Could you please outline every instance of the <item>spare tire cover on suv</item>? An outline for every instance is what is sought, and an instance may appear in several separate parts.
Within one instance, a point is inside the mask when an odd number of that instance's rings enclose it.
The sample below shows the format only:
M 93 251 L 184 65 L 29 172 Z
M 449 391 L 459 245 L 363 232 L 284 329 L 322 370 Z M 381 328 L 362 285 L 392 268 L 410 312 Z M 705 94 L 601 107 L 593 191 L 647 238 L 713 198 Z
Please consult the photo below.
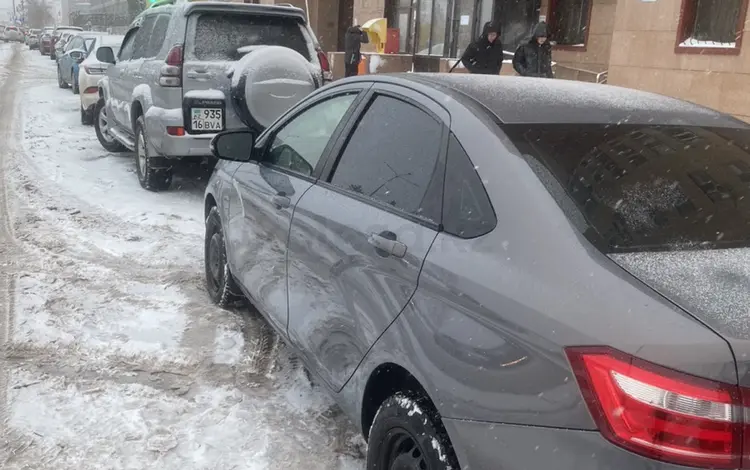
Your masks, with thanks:
M 249 52 L 235 65 L 233 70 L 231 92 L 232 102 L 239 117 L 248 127 L 261 131 L 270 125 L 281 115 L 316 89 L 318 85 L 314 77 L 315 69 L 302 55 L 292 49 L 280 46 L 259 46 L 257 47 L 248 47 Z

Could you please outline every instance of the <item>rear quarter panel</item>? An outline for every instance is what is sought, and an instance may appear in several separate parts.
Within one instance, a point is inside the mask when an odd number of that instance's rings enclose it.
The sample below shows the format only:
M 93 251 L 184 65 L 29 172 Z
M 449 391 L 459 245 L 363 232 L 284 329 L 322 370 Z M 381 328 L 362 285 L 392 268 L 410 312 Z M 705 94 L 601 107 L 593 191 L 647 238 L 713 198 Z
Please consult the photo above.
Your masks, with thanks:
M 595 429 L 562 348 L 573 345 L 608 345 L 650 361 L 702 377 L 737 384 L 737 377 L 732 353 L 723 339 L 643 285 L 589 245 L 572 225 L 529 166 L 514 150 L 495 124 L 446 101 L 444 105 L 451 108 L 453 130 L 476 165 L 492 201 L 499 222 L 491 234 L 472 240 L 462 240 L 441 232 L 427 256 L 413 300 L 368 355 L 340 400 L 355 417 L 361 411 L 363 389 L 372 371 L 383 362 L 393 362 L 407 369 L 420 381 L 443 417 L 478 421 L 584 429 Z

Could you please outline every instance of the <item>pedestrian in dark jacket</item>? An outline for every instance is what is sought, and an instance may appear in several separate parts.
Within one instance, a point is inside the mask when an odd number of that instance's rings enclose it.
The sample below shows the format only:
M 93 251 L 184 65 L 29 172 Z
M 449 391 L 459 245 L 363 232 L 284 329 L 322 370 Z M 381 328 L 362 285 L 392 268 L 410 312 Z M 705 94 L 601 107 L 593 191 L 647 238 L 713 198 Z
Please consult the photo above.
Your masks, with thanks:
M 539 77 L 554 78 L 552 70 L 552 62 L 551 45 L 548 40 L 548 29 L 546 23 L 542 22 L 535 27 L 531 40 L 526 44 L 522 44 L 517 50 L 513 59 L 513 66 L 515 70 L 519 75 L 529 77 Z
M 361 44 L 370 42 L 369 41 L 367 33 L 363 31 L 359 25 L 356 25 L 349 28 L 348 29 L 345 36 L 345 77 L 355 76 L 358 75 L 358 68 L 361 58 Z
M 484 74 L 499 75 L 503 61 L 503 48 L 499 35 L 500 31 L 499 27 L 491 22 L 484 24 L 482 35 L 468 46 L 461 59 L 461 61 L 469 72 L 473 74 Z

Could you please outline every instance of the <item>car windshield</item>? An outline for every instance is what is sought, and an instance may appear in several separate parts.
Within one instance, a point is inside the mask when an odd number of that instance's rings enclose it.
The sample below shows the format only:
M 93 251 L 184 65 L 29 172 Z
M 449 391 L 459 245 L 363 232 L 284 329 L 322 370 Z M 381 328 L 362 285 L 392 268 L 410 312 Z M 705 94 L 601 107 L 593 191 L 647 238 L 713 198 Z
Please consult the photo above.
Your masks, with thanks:
M 205 13 L 200 15 L 197 22 L 194 50 L 195 57 L 200 60 L 215 61 L 231 61 L 238 60 L 242 55 L 239 49 L 246 46 L 263 45 L 274 45 L 287 47 L 296 51 L 308 60 L 311 59 L 307 43 L 301 23 L 293 18 L 284 17 L 249 15 L 230 15 L 223 13 Z
M 700 248 L 750 246 L 750 129 L 643 125 L 505 125 L 504 129 L 524 156 L 573 221 L 593 243 L 606 252 L 691 249 Z

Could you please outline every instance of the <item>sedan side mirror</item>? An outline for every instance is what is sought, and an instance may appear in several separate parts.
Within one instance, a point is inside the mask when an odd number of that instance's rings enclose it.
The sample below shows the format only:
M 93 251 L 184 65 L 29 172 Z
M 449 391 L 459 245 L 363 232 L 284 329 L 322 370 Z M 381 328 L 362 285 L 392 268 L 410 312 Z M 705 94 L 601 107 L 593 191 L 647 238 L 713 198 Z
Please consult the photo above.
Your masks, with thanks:
M 115 64 L 116 61 L 114 53 L 111 47 L 99 47 L 96 53 L 96 57 L 99 62 L 110 64 Z
M 212 140 L 210 146 L 211 151 L 214 156 L 220 159 L 239 162 L 249 162 L 252 158 L 252 153 L 255 143 L 255 133 L 247 129 L 242 129 L 238 130 L 231 130 L 222 132 L 216 135 Z

